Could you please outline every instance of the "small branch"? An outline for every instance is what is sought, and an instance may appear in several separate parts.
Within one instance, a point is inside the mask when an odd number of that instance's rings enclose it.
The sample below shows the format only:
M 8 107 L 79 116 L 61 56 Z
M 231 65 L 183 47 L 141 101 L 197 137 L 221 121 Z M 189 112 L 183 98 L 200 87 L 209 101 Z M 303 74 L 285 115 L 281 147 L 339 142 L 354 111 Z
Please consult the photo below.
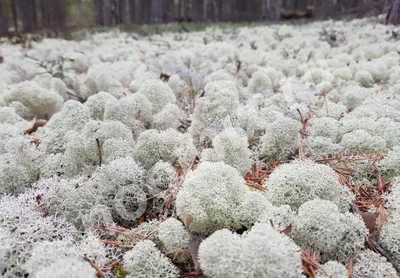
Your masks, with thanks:
M 29 135 L 35 132 L 36 132 L 39 127 L 43 127 L 46 123 L 46 121 L 44 120 L 36 120 L 33 124 L 33 126 L 32 127 L 25 130 L 24 132 L 25 134 L 29 134 Z
M 252 166 L 252 173 L 253 177 L 258 178 L 258 174 L 257 167 L 256 163 L 253 163 Z
M 100 142 L 98 138 L 96 138 L 96 141 L 98 150 L 99 162 L 99 166 L 103 165 L 102 164 L 102 153 L 101 146 Z
M 251 143 L 255 141 L 259 141 L 260 139 L 260 137 L 255 137 L 248 139 L 248 142 Z
M 165 73 L 160 73 L 160 78 L 163 82 L 164 81 L 168 82 L 171 75 L 169 75 Z
M 268 191 L 268 189 L 259 184 L 255 182 L 250 180 L 246 180 L 245 183 L 247 185 L 254 188 L 264 192 Z
M 144 239 L 148 239 L 149 237 L 158 232 L 158 230 L 154 230 L 152 231 L 145 236 Z
M 352 278 L 354 277 L 353 272 L 353 268 L 354 262 L 359 256 L 359 254 L 358 254 L 355 256 L 345 265 L 348 271 L 348 278 Z
M 68 89 L 66 93 L 71 96 L 75 98 L 81 102 L 83 102 L 81 103 L 85 102 L 85 99 L 77 95 L 72 91 L 74 90 Z
M 133 248 L 136 246 L 132 245 L 124 245 L 119 243 L 115 241 L 106 240 L 102 240 L 100 241 L 104 244 L 108 244 L 113 245 L 120 248 Z
M 114 228 L 110 228 L 97 225 L 93 225 L 94 228 L 106 231 L 114 232 L 118 234 L 120 234 L 124 236 L 129 238 L 130 239 L 135 242 L 139 242 L 140 241 L 128 233 L 124 231 L 119 230 Z
M 117 260 L 110 264 L 101 270 L 103 271 L 107 271 L 120 264 L 122 261 L 120 258 L 119 260 Z
M 149 38 L 149 41 L 156 45 L 165 46 L 170 49 L 171 47 L 170 43 L 166 41 L 160 40 L 156 40 Z
M 172 192 L 171 194 L 164 209 L 164 212 L 167 212 L 173 200 L 174 196 L 174 195 Z
M 91 267 L 95 269 L 98 274 L 101 278 L 106 278 L 106 276 L 100 268 L 92 261 L 86 256 L 84 256 L 83 259 L 91 265 Z
M 312 58 L 314 55 L 313 51 L 309 51 L 311 52 L 308 54 L 307 62 L 309 62 Z
M 376 236 L 371 236 L 368 240 L 368 244 L 371 249 L 376 252 L 380 254 L 386 258 L 388 262 L 390 262 L 394 267 L 397 272 L 400 272 L 400 271 L 399 267 L 395 267 L 397 266 L 393 263 L 393 260 L 389 254 L 383 249 L 377 241 L 376 238 Z
M 240 60 L 236 60 L 236 73 L 238 73 L 240 71 L 242 62 Z
M 299 159 L 303 159 L 305 155 L 304 152 L 304 141 L 306 137 L 307 133 L 306 129 L 307 127 L 307 123 L 309 118 L 303 118 L 303 115 L 302 115 L 300 110 L 298 108 L 297 111 L 299 113 L 302 126 L 300 131 L 301 137 L 299 149 Z

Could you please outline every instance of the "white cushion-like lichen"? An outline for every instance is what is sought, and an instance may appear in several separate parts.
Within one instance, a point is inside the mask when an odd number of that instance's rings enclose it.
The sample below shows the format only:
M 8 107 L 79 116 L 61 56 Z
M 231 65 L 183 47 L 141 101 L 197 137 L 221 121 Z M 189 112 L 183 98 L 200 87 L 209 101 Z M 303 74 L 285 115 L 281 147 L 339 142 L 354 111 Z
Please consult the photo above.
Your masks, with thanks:
M 238 131 L 233 128 L 227 128 L 216 136 L 212 141 L 213 149 L 207 152 L 202 152 L 201 159 L 205 161 L 221 161 L 235 168 L 243 175 L 250 170 L 251 162 L 250 157 L 251 153 L 248 147 L 248 143 L 247 136 L 242 132 Z
M 35 82 L 31 81 L 25 81 L 18 84 L 14 85 L 4 94 L 3 98 L 6 103 L 9 104 L 15 101 L 17 101 L 21 103 L 29 109 L 32 115 L 38 118 L 48 119 L 55 113 L 59 111 L 62 107 L 63 103 L 63 99 L 57 92 L 48 90 L 42 87 Z
M 244 184 L 244 180 L 236 169 L 221 162 L 214 163 L 208 162 L 204 162 L 199 165 L 197 169 L 189 173 L 184 182 L 182 187 L 177 196 L 176 203 L 178 216 L 182 219 L 190 231 L 200 234 L 209 234 L 219 229 L 227 228 L 234 229 L 238 229 L 252 224 L 259 218 L 261 213 L 266 212 L 273 207 L 267 200 L 264 193 L 251 191 L 248 186 Z
M 169 218 L 162 222 L 158 225 L 158 229 L 157 238 L 161 243 L 166 254 L 177 254 L 182 252 L 187 251 L 190 236 L 188 232 L 180 221 L 174 218 Z
M 136 244 L 136 245 L 132 250 L 125 253 L 123 258 L 124 260 L 124 268 L 127 273 L 127 278 L 146 278 L 150 277 L 159 278 L 174 278 L 178 277 L 179 272 L 176 266 L 164 255 L 160 252 L 152 241 L 148 240 L 144 240 Z
M 300 248 L 288 237 L 275 230 L 268 224 L 256 224 L 246 233 L 242 235 L 235 234 L 226 229 L 217 231 L 201 243 L 199 250 L 199 257 L 201 268 L 207 276 L 214 277 L 263 277 L 267 272 L 269 277 L 273 278 L 284 277 L 301 277 L 301 257 Z M 221 257 L 223 261 L 221 264 Z
M 353 198 L 353 195 L 348 188 L 340 184 L 337 176 L 333 170 L 328 166 L 311 162 L 312 161 L 297 161 L 279 166 L 274 170 L 265 183 L 265 185 L 269 190 L 267 196 L 271 203 L 275 205 L 290 205 L 293 209 L 297 209 L 305 202 L 318 198 L 331 201 L 338 205 L 342 211 L 347 211 Z
M 207 137 L 211 139 L 218 133 L 224 129 L 224 121 L 227 117 L 231 121 L 237 114 L 237 110 L 239 106 L 239 96 L 237 87 L 232 81 L 215 81 L 208 83 L 204 89 L 205 91 L 204 97 L 198 99 L 192 115 L 192 124 L 190 128 L 190 131 L 195 141 L 202 140 Z
M 300 124 L 298 121 L 291 119 L 287 117 L 281 117 L 283 118 L 278 118 L 273 122 L 267 125 L 264 135 L 260 139 L 261 152 L 263 158 L 270 161 L 273 160 L 285 159 L 288 158 L 296 152 L 299 146 L 300 142 Z
M 327 278 L 331 277 L 340 278 L 347 278 L 348 276 L 348 271 L 344 265 L 336 261 L 329 261 L 322 265 L 323 270 L 318 270 L 317 273 L 316 278 Z
M 354 278 L 397 278 L 398 276 L 395 269 L 386 259 L 386 258 L 380 255 L 369 250 L 365 250 L 359 254 L 359 258 L 355 260 L 353 268 L 353 274 Z
M 297 216 L 293 222 L 293 239 L 298 245 L 304 248 L 310 248 L 320 252 L 322 261 L 335 260 L 345 263 L 364 248 L 364 244 L 368 234 L 368 232 L 362 219 L 350 213 L 341 213 L 336 205 L 330 201 L 324 200 L 317 199 L 304 203 L 299 209 Z
M 197 152 L 193 144 L 193 140 L 188 134 L 184 134 L 172 129 L 168 129 L 164 131 L 158 131 L 153 129 L 149 129 L 140 134 L 134 152 L 134 158 L 141 164 L 148 169 L 161 160 L 172 163 L 179 163 L 180 166 L 186 168 L 190 165 L 195 157 Z

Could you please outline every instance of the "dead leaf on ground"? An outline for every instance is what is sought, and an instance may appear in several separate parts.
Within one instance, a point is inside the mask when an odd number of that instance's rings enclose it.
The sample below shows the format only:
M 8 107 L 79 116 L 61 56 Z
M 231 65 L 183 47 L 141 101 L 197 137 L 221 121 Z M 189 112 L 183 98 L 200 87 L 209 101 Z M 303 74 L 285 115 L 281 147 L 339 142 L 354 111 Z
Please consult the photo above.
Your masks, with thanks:
M 31 134 L 35 132 L 36 132 L 39 127 L 43 127 L 46 123 L 46 121 L 44 120 L 37 120 L 34 122 L 32 127 L 25 130 L 24 133 L 27 134 Z
M 379 215 L 378 213 L 368 212 L 361 212 L 360 214 L 364 222 L 370 233 L 371 234 L 373 234 L 376 230 L 376 225 L 377 219 Z
M 287 235 L 292 231 L 292 225 L 291 224 L 288 226 L 279 233 Z

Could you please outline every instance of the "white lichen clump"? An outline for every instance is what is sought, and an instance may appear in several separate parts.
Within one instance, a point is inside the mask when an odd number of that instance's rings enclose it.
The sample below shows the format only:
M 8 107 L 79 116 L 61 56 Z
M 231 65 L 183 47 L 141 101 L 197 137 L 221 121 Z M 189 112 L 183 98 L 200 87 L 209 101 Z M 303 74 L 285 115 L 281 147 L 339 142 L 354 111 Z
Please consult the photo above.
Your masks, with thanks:
M 196 142 L 200 141 L 207 137 L 211 139 L 225 128 L 224 123 L 225 120 L 231 121 L 237 114 L 237 110 L 239 106 L 239 96 L 237 87 L 232 81 L 215 81 L 207 84 L 204 89 L 205 91 L 204 97 L 198 99 L 197 103 L 192 115 L 192 124 L 190 127 L 190 131 Z
M 161 243 L 163 247 L 164 252 L 168 254 L 176 254 L 187 251 L 190 236 L 188 232 L 185 228 L 183 224 L 178 220 L 173 218 L 169 218 L 158 225 L 158 229 L 157 238 Z
M 11 278 L 27 273 L 22 264 L 31 256 L 33 245 L 41 241 L 61 239 L 70 235 L 76 234 L 76 229 L 68 222 L 64 218 L 52 216 L 44 217 L 42 213 L 34 202 L 36 197 L 35 192 L 28 192 L 17 197 L 5 196 L 0 198 L 0 225 L 7 232 L 3 235 L 6 236 L 8 231 L 12 237 L 11 241 L 6 241 L 2 247 L 7 249 L 5 255 L 0 263 L 0 271 L 3 277 Z
M 138 95 L 142 95 L 146 97 L 150 101 L 152 105 L 152 110 L 154 114 L 161 112 L 166 105 L 170 103 L 175 103 L 176 99 L 175 95 L 169 86 L 161 81 L 157 80 L 146 80 L 142 85 L 137 93 Z
M 398 277 L 395 269 L 385 258 L 380 255 L 369 250 L 367 250 L 360 253 L 358 259 L 356 259 L 353 268 L 353 274 L 355 278 L 376 278 L 374 277 L 381 278 L 394 278 Z
M 155 192 L 164 191 L 162 190 L 167 190 L 172 182 L 176 179 L 177 173 L 173 166 L 169 162 L 159 161 L 149 170 L 148 175 L 148 180 L 150 185 Z
M 123 257 L 124 261 L 124 268 L 127 273 L 127 278 L 146 278 L 150 277 L 159 278 L 174 278 L 178 277 L 179 272 L 176 266 L 173 265 L 171 261 L 158 250 L 153 242 L 148 240 L 144 240 L 136 244 L 133 250 L 126 252 Z
M 340 144 L 344 147 L 347 153 L 369 153 L 382 151 L 386 151 L 386 143 L 384 139 L 379 136 L 369 134 L 367 131 L 361 130 L 356 130 L 351 132 L 344 135 Z
M 35 144 L 31 140 L 33 139 L 28 136 L 16 135 L 15 137 L 5 138 L 2 141 L 3 146 L 0 145 L 0 194 L 20 193 L 38 179 L 40 163 L 43 161 L 43 154 L 37 149 Z
M 263 193 L 257 192 L 253 192 L 244 184 L 244 180 L 236 169 L 221 162 L 214 163 L 208 162 L 202 162 L 195 171 L 189 173 L 186 178 L 176 200 L 177 214 L 184 222 L 190 231 L 200 234 L 206 235 L 223 228 L 238 229 L 244 226 L 250 225 L 257 221 L 261 214 L 268 211 L 267 209 L 272 207 Z
M 300 206 L 297 216 L 293 223 L 293 240 L 303 248 L 310 248 L 320 252 L 322 261 L 335 260 L 345 263 L 364 248 L 365 241 L 368 235 L 368 232 L 362 219 L 350 213 L 341 213 L 336 205 L 330 201 L 324 200 L 317 199 L 307 202 Z
M 269 277 L 301 277 L 301 258 L 300 249 L 291 239 L 275 230 L 268 224 L 255 224 L 251 230 L 241 236 L 226 229 L 217 231 L 201 243 L 199 250 L 199 257 L 201 268 L 207 276 L 214 277 L 263 277 L 267 272 Z M 224 263 L 220 262 L 222 257 Z
M 400 267 L 400 226 L 399 222 L 400 216 L 400 211 L 396 210 L 392 210 L 389 216 L 387 221 L 383 225 L 378 237 L 379 241 L 383 248 L 388 251 L 391 256 L 393 260 L 393 264 L 397 267 Z
M 42 87 L 35 82 L 31 81 L 25 81 L 11 87 L 9 91 L 4 94 L 3 98 L 6 104 L 9 104 L 16 101 L 22 104 L 29 109 L 30 114 L 38 118 L 48 119 L 55 113 L 59 111 L 62 107 L 63 103 L 63 99 L 60 95 L 53 91 L 48 90 Z
M 109 260 L 107 257 L 107 251 L 98 238 L 92 235 L 91 235 L 79 242 L 74 243 L 72 238 L 69 238 L 57 241 L 49 242 L 51 241 L 43 241 L 36 244 L 33 248 L 31 256 L 24 266 L 27 272 L 34 276 L 39 278 L 42 273 L 49 273 L 51 277 L 56 277 L 56 273 L 52 274 L 51 271 L 62 273 L 62 271 L 57 272 L 55 265 L 61 265 L 66 262 L 65 260 L 73 262 L 71 269 L 76 271 L 77 265 L 82 267 L 81 272 L 83 276 L 81 277 L 93 277 L 94 275 L 93 269 L 88 262 L 83 259 L 86 258 L 99 265 L 106 265 Z M 63 268 L 65 273 L 68 266 L 67 264 Z M 74 275 L 71 272 L 70 275 Z
M 267 126 L 265 133 L 260 139 L 261 152 L 263 158 L 270 161 L 274 160 L 285 159 L 294 154 L 297 150 L 299 146 L 300 142 L 300 123 L 295 120 L 285 117 L 283 118 L 278 118 L 272 123 Z
M 400 176 L 400 146 L 396 146 L 391 150 L 389 150 L 387 154 L 383 159 L 378 162 L 378 167 L 382 172 L 385 176 L 386 178 L 391 179 L 395 177 Z
M 164 131 L 159 131 L 152 129 L 142 132 L 137 141 L 134 153 L 134 158 L 143 166 L 148 169 L 161 160 L 172 163 L 179 163 L 180 166 L 185 168 L 189 167 L 195 157 L 197 152 L 193 144 L 192 138 L 187 134 L 182 134 L 177 131 L 172 129 L 168 129 Z
M 336 261 L 329 261 L 322 265 L 323 270 L 317 270 L 317 273 L 316 278 L 327 278 L 331 277 L 340 278 L 347 278 L 348 276 L 348 271 L 344 265 Z
M 337 176 L 331 168 L 325 165 L 314 163 L 310 161 L 297 161 L 287 164 L 283 164 L 279 166 L 274 170 L 265 183 L 265 185 L 269 190 L 267 196 L 271 203 L 278 206 L 283 205 L 289 205 L 296 210 L 303 204 L 308 201 L 318 198 L 331 201 L 338 205 L 341 211 L 347 211 L 352 200 L 353 196 L 349 189 L 339 183 Z
M 248 143 L 247 136 L 239 131 L 238 131 L 233 128 L 228 128 L 217 135 L 212 141 L 213 148 L 212 150 L 202 151 L 201 160 L 215 162 L 220 161 L 225 163 L 235 168 L 243 175 L 250 169 L 251 163 L 250 157 L 251 153 L 248 147 Z
M 189 173 L 184 182 L 182 188 L 178 193 L 176 202 L 178 215 L 185 223 L 189 230 L 199 233 L 209 233 L 222 228 L 231 228 L 240 227 L 240 223 L 236 223 L 234 212 L 238 210 L 238 202 L 245 195 L 246 189 L 244 182 L 237 170 L 221 162 L 216 163 L 202 162 L 195 171 Z M 217 197 L 213 194 L 218 194 Z

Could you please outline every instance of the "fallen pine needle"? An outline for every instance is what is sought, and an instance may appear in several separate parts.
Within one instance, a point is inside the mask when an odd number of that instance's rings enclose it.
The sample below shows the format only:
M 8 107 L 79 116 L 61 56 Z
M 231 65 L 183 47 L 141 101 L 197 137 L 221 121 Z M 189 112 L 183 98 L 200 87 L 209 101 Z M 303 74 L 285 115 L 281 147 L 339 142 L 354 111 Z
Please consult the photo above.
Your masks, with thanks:
M 129 238 L 130 239 L 135 242 L 139 242 L 139 240 L 135 238 L 131 235 L 127 233 L 124 231 L 122 231 L 118 229 L 104 227 L 97 225 L 93 225 L 94 228 L 107 231 L 114 232 L 115 232 Z
M 120 248 L 133 248 L 136 246 L 132 245 L 124 245 L 119 243 L 115 241 L 105 240 L 101 240 L 102 243 L 107 244 L 113 245 Z
M 120 258 L 119 260 L 117 260 L 108 265 L 104 268 L 103 267 L 102 271 L 108 271 L 114 267 L 120 264 L 122 261 Z
M 246 186 L 247 185 L 254 188 L 265 192 L 265 191 L 269 190 L 268 189 L 259 184 L 254 182 L 255 181 L 247 180 L 245 182 Z

